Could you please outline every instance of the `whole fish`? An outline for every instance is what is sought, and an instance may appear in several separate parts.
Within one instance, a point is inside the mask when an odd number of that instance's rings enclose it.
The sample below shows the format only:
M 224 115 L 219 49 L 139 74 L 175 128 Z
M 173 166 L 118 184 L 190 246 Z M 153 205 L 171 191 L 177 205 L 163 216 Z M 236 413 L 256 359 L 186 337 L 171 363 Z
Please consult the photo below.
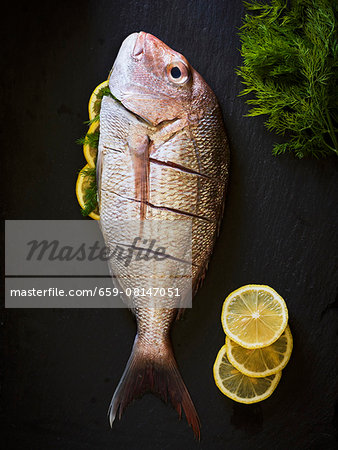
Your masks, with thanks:
M 139 244 L 144 236 L 151 236 L 164 245 L 167 256 L 162 263 L 159 250 L 151 250 L 153 258 L 146 267 L 145 260 L 135 258 L 127 264 L 122 260 L 111 258 L 109 262 L 112 275 L 121 290 L 134 286 L 139 287 L 176 287 L 180 289 L 179 303 L 172 297 L 162 304 L 155 294 L 143 297 L 129 296 L 129 305 L 136 317 L 137 333 L 130 357 L 109 408 L 110 424 L 132 400 L 147 391 L 157 394 L 165 401 L 169 400 L 180 415 L 182 408 L 196 436 L 200 437 L 200 422 L 191 398 L 178 370 L 170 340 L 170 327 L 185 307 L 184 299 L 188 294 L 186 280 L 189 279 L 193 296 L 204 277 L 220 224 L 228 178 L 229 151 L 220 108 L 213 92 L 198 72 L 192 68 L 184 56 L 170 48 L 157 38 L 145 32 L 132 33 L 124 40 L 109 76 L 109 88 L 112 96 L 103 97 L 100 113 L 100 133 L 97 163 L 97 173 L 100 225 L 107 246 L 140 250 Z M 189 267 L 189 278 L 180 271 L 182 266 Z

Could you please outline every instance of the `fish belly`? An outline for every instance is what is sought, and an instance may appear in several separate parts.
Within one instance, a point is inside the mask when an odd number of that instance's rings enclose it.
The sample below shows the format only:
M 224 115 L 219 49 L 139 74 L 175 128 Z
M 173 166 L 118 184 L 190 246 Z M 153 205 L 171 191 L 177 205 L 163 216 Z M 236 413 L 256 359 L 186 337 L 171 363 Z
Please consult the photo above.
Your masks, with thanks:
M 191 282 L 195 286 L 203 273 L 211 254 L 222 211 L 228 172 L 228 153 L 226 139 L 219 110 L 215 110 L 195 125 L 190 124 L 163 140 L 157 138 L 157 128 L 148 125 L 127 110 L 112 98 L 105 97 L 102 102 L 100 117 L 99 170 L 100 223 L 107 247 L 128 246 L 137 238 L 152 239 L 161 244 L 172 258 L 159 265 L 157 259 L 153 259 L 146 266 L 135 261 L 127 266 L 113 258 L 110 262 L 111 271 L 124 278 L 125 288 L 137 279 L 139 288 L 146 287 L 151 276 L 153 287 L 173 287 L 171 280 L 182 267 L 181 261 L 191 262 Z M 144 218 L 141 220 L 140 214 L 141 203 L 137 196 L 133 156 L 128 144 L 129 136 L 134 135 L 148 136 L 150 140 L 148 159 L 149 174 L 148 183 L 148 195 Z M 163 271 L 170 275 L 164 282 Z

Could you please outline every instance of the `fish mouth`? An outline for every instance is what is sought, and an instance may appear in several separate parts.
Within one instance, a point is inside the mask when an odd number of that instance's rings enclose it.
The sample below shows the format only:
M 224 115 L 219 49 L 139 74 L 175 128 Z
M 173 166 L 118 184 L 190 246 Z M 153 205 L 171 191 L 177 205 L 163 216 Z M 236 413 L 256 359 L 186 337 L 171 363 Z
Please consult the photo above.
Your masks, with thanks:
M 142 31 L 137 34 L 137 35 L 133 50 L 131 56 L 136 60 L 140 60 L 145 52 L 145 46 L 146 38 L 148 33 Z
M 143 56 L 146 52 L 146 43 L 148 43 L 155 47 L 160 48 L 164 51 L 167 47 L 165 44 L 156 37 L 149 33 L 143 32 L 145 31 L 140 31 L 139 33 L 135 33 L 132 35 L 137 37 L 136 38 L 133 49 L 131 55 L 131 57 L 135 59 L 136 60 L 141 60 Z
M 137 68 L 138 63 L 142 63 L 146 55 L 147 47 L 147 43 L 152 44 L 159 40 L 151 34 L 141 31 L 130 34 L 123 42 L 116 58 L 112 69 L 109 75 L 109 87 L 112 95 L 120 104 L 124 109 L 149 125 L 154 125 L 148 118 L 138 112 L 132 105 L 134 99 L 139 100 L 140 95 L 145 98 L 156 98 L 152 88 L 148 88 L 149 92 L 145 92 L 145 87 L 141 93 L 137 83 L 133 87 L 133 73 Z

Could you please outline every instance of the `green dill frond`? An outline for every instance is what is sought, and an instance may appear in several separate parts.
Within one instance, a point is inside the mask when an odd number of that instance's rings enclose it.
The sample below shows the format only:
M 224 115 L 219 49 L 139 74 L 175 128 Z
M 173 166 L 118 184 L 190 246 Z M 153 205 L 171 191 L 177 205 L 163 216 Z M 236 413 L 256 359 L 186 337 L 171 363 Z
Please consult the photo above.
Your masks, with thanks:
M 112 98 L 118 102 L 120 103 L 120 102 L 111 92 L 109 86 L 107 86 L 102 88 L 101 88 L 97 95 L 97 99 L 101 101 L 104 96 L 108 96 Z
M 84 122 L 84 124 L 88 125 L 89 126 L 94 123 L 99 122 L 100 118 L 100 114 L 97 115 L 92 119 Z
M 94 167 L 87 167 L 87 168 L 82 170 L 81 173 L 82 176 L 86 177 L 88 176 L 94 178 L 94 179 L 96 183 L 96 168 Z
M 99 138 L 99 131 L 92 133 L 88 133 L 83 137 L 76 140 L 77 144 L 82 145 L 88 144 L 90 147 L 94 148 L 98 148 Z
M 81 174 L 82 176 L 86 177 L 86 182 L 87 180 L 84 196 L 85 205 L 81 212 L 83 216 L 88 216 L 92 212 L 98 207 L 97 196 L 96 170 L 96 168 L 89 168 L 81 170 Z
M 236 70 L 244 86 L 239 95 L 244 96 L 249 95 L 247 102 L 250 107 L 247 116 L 265 115 L 267 129 L 283 136 L 287 136 L 288 142 L 274 145 L 273 153 L 277 155 L 290 151 L 300 158 L 311 155 L 317 158 L 332 154 L 338 154 L 337 136 L 338 126 L 338 70 L 337 7 L 328 0 L 273 0 L 269 3 L 256 1 L 244 2 L 247 12 L 239 32 L 243 65 Z
M 97 95 L 97 99 L 102 100 L 103 96 L 112 96 L 111 92 L 110 91 L 109 86 L 108 86 L 101 88 Z
M 91 133 L 87 133 L 84 139 L 83 138 L 83 143 L 88 145 L 93 148 L 98 148 L 99 140 L 99 131 L 98 131 Z

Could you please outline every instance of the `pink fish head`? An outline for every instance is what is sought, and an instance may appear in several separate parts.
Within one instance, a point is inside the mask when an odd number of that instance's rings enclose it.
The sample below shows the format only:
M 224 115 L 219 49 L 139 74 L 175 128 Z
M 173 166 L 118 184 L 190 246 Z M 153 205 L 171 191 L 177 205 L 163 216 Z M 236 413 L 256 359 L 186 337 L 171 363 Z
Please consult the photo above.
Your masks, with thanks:
M 151 124 L 155 126 L 164 121 L 172 120 L 198 114 L 204 109 L 212 107 L 216 104 L 215 96 L 205 81 L 190 65 L 183 55 L 173 50 L 152 34 L 142 32 L 130 34 L 123 42 L 113 66 L 109 80 L 109 86 L 112 93 L 125 107 Z

